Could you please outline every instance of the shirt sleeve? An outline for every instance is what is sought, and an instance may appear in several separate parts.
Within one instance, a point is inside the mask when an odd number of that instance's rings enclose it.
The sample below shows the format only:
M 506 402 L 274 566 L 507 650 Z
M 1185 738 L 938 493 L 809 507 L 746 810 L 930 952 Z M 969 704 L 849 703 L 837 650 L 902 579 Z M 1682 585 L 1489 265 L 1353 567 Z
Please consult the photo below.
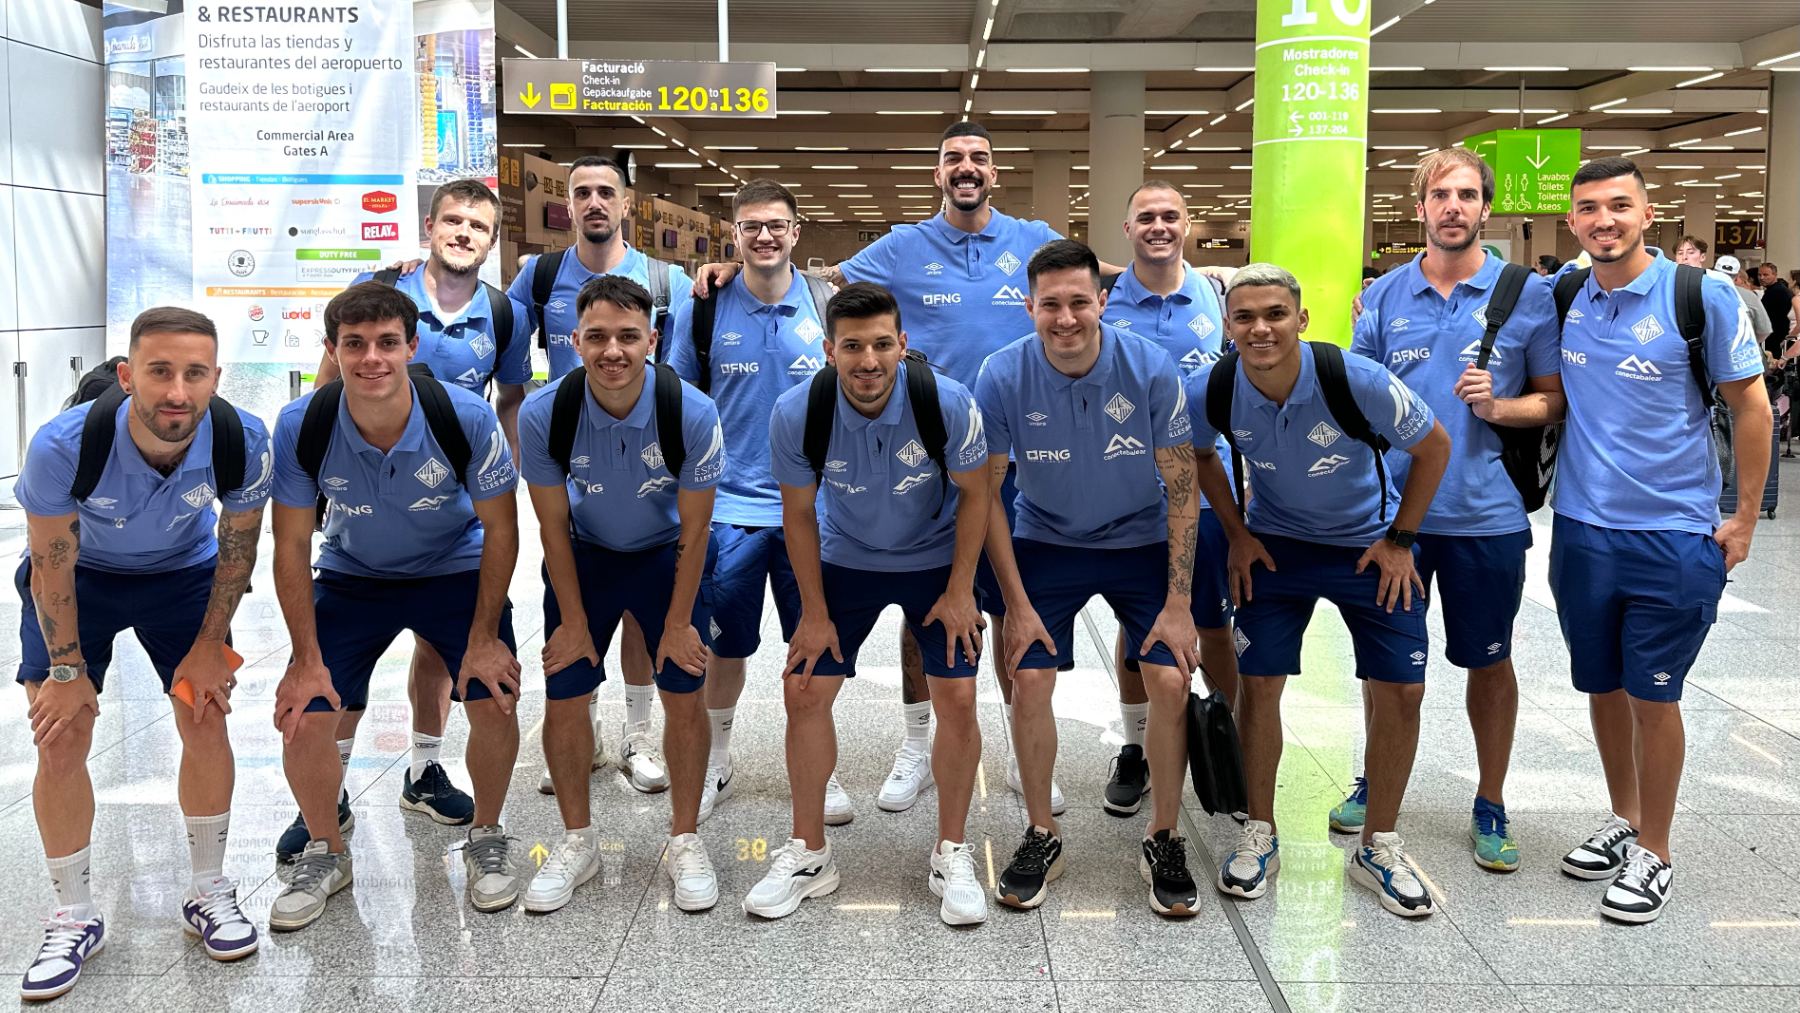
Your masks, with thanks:
M 273 481 L 273 456 L 271 442 L 267 428 L 260 418 L 239 410 L 239 415 L 243 423 L 245 450 L 244 482 L 238 489 L 221 497 L 221 508 L 229 512 L 242 512 L 258 510 L 264 507 L 270 497 Z
M 687 454 L 679 480 L 679 489 L 702 490 L 717 486 L 727 465 L 727 454 L 716 404 L 697 391 L 692 391 L 685 404 L 683 414 L 684 443 Z
M 489 403 L 481 401 L 475 405 L 460 409 L 457 414 L 473 452 L 462 480 L 472 500 L 481 500 L 516 491 L 518 476 L 509 445 L 501 431 L 497 415 Z
M 1184 388 L 1186 396 L 1191 428 L 1191 437 L 1196 447 L 1212 446 L 1219 442 L 1222 435 L 1209 424 L 1206 413 L 1206 394 L 1213 371 L 1217 366 L 1213 364 L 1196 371 L 1187 380 Z
M 676 309 L 692 301 L 693 295 L 693 280 L 680 265 L 673 264 L 669 266 L 669 309 L 671 320 Z
M 1525 311 L 1526 335 L 1525 353 L 1526 377 L 1534 377 L 1558 375 L 1561 367 L 1561 327 L 1555 311 L 1554 295 L 1549 280 L 1535 275 L 1527 279 L 1518 309 Z
M 865 281 L 886 284 L 894 277 L 899 244 L 898 232 L 890 231 L 837 266 L 847 280 L 852 282 Z
M 1396 376 L 1384 367 L 1370 362 L 1365 369 L 1346 364 L 1353 396 L 1375 433 L 1386 438 L 1394 448 L 1405 450 L 1423 440 L 1432 430 L 1435 416 L 1425 399 L 1412 391 Z
M 1036 227 L 1036 239 L 1033 251 L 1050 242 L 1066 238 L 1047 222 L 1040 220 L 1033 220 L 1032 224 Z
M 818 484 L 818 478 L 804 452 L 803 437 L 806 404 L 809 398 L 802 396 L 793 403 L 784 398 L 778 402 L 770 420 L 770 472 L 778 484 L 800 488 L 809 488 Z M 811 387 L 810 383 L 798 385 L 792 389 L 805 391 Z M 796 402 L 800 406 L 797 412 L 793 406 Z
M 1763 373 L 1762 346 L 1757 340 L 1748 310 L 1729 285 L 1721 279 L 1706 274 L 1702 280 L 1702 300 L 1706 315 L 1706 327 L 1701 341 L 1708 370 L 1715 384 L 1759 376 Z
M 1380 310 L 1367 298 L 1369 290 L 1364 290 L 1365 299 L 1363 312 L 1356 319 L 1353 325 L 1353 335 L 1349 351 L 1382 363 L 1387 358 L 1382 352 L 1379 342 L 1380 330 Z
M 297 443 L 306 405 L 310 404 L 313 394 L 309 394 L 285 407 L 278 416 L 274 439 L 272 495 L 276 503 L 282 506 L 311 509 L 317 502 L 320 492 L 317 482 L 302 468 L 297 455 Z
M 972 471 L 986 466 L 988 454 L 983 415 L 973 396 L 962 387 L 950 388 L 940 382 L 940 408 L 947 434 L 946 463 L 953 472 Z
M 530 355 L 534 328 L 531 323 L 527 306 L 508 293 L 507 298 L 512 303 L 513 315 L 513 328 L 504 358 L 496 363 L 495 376 L 499 383 L 523 384 L 531 379 L 531 364 Z
M 975 397 L 982 414 L 989 456 L 1008 454 L 1012 448 L 1006 415 L 1004 383 L 997 375 L 995 357 L 991 356 L 983 363 L 976 384 Z
M 689 338 L 690 334 L 694 303 L 691 298 L 671 308 L 667 324 L 668 332 L 660 336 L 660 340 L 666 343 L 668 348 L 667 362 L 681 378 L 691 384 L 699 384 L 697 355 Z
M 550 394 L 528 397 L 520 411 L 519 428 L 521 458 L 519 465 L 521 475 L 528 484 L 543 487 L 553 487 L 566 484 L 567 476 L 549 452 L 548 440 L 555 396 L 553 384 Z
M 30 515 L 42 517 L 58 517 L 77 512 L 78 505 L 70 493 L 77 471 L 80 424 L 75 425 L 71 440 L 58 419 L 53 419 L 35 433 L 29 445 L 22 469 L 15 483 L 14 495 L 21 507 Z
M 1154 424 L 1153 438 L 1158 449 L 1190 443 L 1192 436 L 1192 423 L 1188 407 L 1187 392 L 1181 381 L 1181 374 L 1166 351 L 1158 348 L 1152 361 L 1154 369 L 1149 388 Z

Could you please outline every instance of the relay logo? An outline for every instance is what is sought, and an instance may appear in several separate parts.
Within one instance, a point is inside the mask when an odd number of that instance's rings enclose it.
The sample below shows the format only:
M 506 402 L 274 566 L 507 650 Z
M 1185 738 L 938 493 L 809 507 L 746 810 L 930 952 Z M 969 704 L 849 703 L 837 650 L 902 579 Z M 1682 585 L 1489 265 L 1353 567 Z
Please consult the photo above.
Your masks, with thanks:
M 400 237 L 399 232 L 399 226 L 397 222 L 367 222 L 361 224 L 361 238 L 365 241 L 398 241 Z
M 368 192 L 362 195 L 361 202 L 362 208 L 369 213 L 378 214 L 392 213 L 397 209 L 398 203 L 396 195 L 392 193 L 380 190 Z

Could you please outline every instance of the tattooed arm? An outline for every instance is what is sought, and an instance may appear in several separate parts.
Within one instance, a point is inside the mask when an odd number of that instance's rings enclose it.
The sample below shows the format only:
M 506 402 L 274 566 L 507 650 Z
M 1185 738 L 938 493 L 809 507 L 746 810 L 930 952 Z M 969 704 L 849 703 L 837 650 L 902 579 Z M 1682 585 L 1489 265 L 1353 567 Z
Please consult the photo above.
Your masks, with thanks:
M 1189 442 L 1155 450 L 1155 461 L 1166 491 L 1169 565 L 1165 606 L 1139 650 L 1146 651 L 1159 640 L 1171 651 L 1184 674 L 1191 673 L 1197 664 L 1197 637 L 1191 613 L 1192 580 L 1195 563 L 1198 515 L 1200 510 L 1195 453 Z
M 84 666 L 77 628 L 77 605 L 75 595 L 75 566 L 79 551 L 79 520 L 75 512 L 63 516 L 47 517 L 28 514 L 28 538 L 31 563 L 30 588 L 51 665 Z
M 229 698 L 234 678 L 224 650 L 230 631 L 230 624 L 254 570 L 264 511 L 261 506 L 243 511 L 221 510 L 217 531 L 218 553 L 206 612 L 194 644 L 177 667 L 173 682 L 186 681 L 195 693 L 190 717 L 197 722 L 204 719 L 208 705 L 217 707 L 221 715 L 230 713 Z

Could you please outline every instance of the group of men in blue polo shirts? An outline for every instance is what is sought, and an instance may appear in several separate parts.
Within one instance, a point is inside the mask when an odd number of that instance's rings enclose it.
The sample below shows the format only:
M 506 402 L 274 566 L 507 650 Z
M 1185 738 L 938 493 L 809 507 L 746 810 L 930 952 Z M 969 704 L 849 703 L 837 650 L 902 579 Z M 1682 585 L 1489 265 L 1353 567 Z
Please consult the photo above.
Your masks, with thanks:
M 580 244 L 542 268 L 528 261 L 509 296 L 477 285 L 499 207 L 486 189 L 453 183 L 432 201 L 433 255 L 419 272 L 355 283 L 327 305 L 324 382 L 265 424 L 217 399 L 217 332 L 203 315 L 161 307 L 138 318 L 115 387 L 38 431 L 17 487 L 29 519 L 20 668 L 40 757 L 34 797 L 57 903 L 21 993 L 39 999 L 67 992 L 107 938 L 88 883 L 93 796 L 85 764 L 113 635 L 133 628 L 170 695 L 184 743 L 183 796 L 193 867 L 181 919 L 220 961 L 254 953 L 258 938 L 222 869 L 231 793 L 229 620 L 247 584 L 266 501 L 274 499 L 274 581 L 292 640 L 273 715 L 300 815 L 278 848 L 288 867 L 267 924 L 285 932 L 312 924 L 353 877 L 343 770 L 377 659 L 403 631 L 415 635 L 415 739 L 401 804 L 467 830 L 466 893 L 478 911 L 560 909 L 601 867 L 587 788 L 598 746 L 590 708 L 616 631 L 634 707 L 660 696 L 666 721 L 659 755 L 637 710 L 623 733 L 621 768 L 672 793 L 664 867 L 677 908 L 713 908 L 720 884 L 698 827 L 732 793 L 734 708 L 771 585 L 782 630 L 792 831 L 741 903 L 748 914 L 779 919 L 840 885 L 827 830 L 856 812 L 839 783 L 832 707 L 883 607 L 901 606 L 910 668 L 905 739 L 877 804 L 903 810 L 935 784 L 939 827 L 924 872 L 948 925 L 984 922 L 988 903 L 1037 908 L 1066 867 L 1051 692 L 1073 655 L 1075 615 L 1096 594 L 1117 616 L 1124 743 L 1104 793 L 1107 811 L 1128 816 L 1152 800 L 1137 864 L 1159 915 L 1196 915 L 1200 900 L 1178 824 L 1193 671 L 1234 702 L 1249 792 L 1241 836 L 1211 879 L 1225 895 L 1262 897 L 1280 870 L 1274 798 L 1284 682 L 1301 671 L 1302 636 L 1321 598 L 1347 621 L 1366 710 L 1365 770 L 1328 822 L 1359 837 L 1347 874 L 1398 916 L 1430 915 L 1439 901 L 1396 829 L 1418 739 L 1431 585 L 1439 587 L 1451 664 L 1466 668 L 1481 776 L 1469 826 L 1476 862 L 1503 872 L 1519 867 L 1502 795 L 1518 695 L 1509 657 L 1531 527 L 1507 462 L 1527 435 L 1563 423 L 1551 573 L 1579 690 L 1589 695 L 1614 813 L 1560 863 L 1572 877 L 1610 880 L 1600 910 L 1618 921 L 1653 921 L 1674 887 L 1669 832 L 1682 756 L 1679 699 L 1731 567 L 1747 555 L 1755 514 L 1719 519 L 1712 405 L 1734 418 L 1738 480 L 1761 481 L 1768 413 L 1754 338 L 1730 288 L 1682 273 L 1642 244 L 1649 208 L 1635 165 L 1595 159 L 1575 177 L 1570 224 L 1594 266 L 1559 283 L 1518 275 L 1475 243 L 1493 197 L 1492 171 L 1458 148 L 1424 158 L 1415 181 L 1428 252 L 1363 293 L 1351 352 L 1308 340 L 1299 283 L 1282 267 L 1255 263 L 1220 284 L 1181 261 L 1189 220 L 1178 189 L 1153 180 L 1131 196 L 1124 223 L 1134 260 L 1119 273 L 1082 245 L 989 207 L 996 171 L 987 132 L 968 122 L 946 131 L 935 173 L 945 212 L 892 233 L 831 273 L 835 295 L 791 264 L 801 227 L 793 194 L 770 180 L 747 182 L 733 200 L 740 265 L 688 277 L 623 245 L 624 174 L 603 158 L 572 167 Z M 531 871 L 500 819 L 518 749 L 522 676 L 507 591 L 518 557 L 521 474 L 543 539 L 546 789 L 556 794 L 564 837 Z M 992 888 L 983 885 L 966 823 L 982 750 L 973 680 L 985 653 L 1003 676 L 1025 834 Z M 471 795 L 450 783 L 436 757 L 444 696 L 465 706 Z M 547 339 L 552 382 L 521 398 L 532 333 Z

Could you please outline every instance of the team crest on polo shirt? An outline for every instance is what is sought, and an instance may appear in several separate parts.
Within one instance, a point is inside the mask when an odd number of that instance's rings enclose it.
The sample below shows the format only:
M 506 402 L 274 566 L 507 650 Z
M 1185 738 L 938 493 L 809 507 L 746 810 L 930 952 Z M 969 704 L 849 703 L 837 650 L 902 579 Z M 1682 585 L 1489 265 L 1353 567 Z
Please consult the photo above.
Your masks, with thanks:
M 432 456 L 414 473 L 415 477 L 428 488 L 435 488 L 450 475 L 449 468 Z
M 1214 333 L 1217 328 L 1209 317 L 1203 314 L 1191 319 L 1188 324 L 1189 329 L 1199 338 L 1204 340 Z
M 663 467 L 664 463 L 664 458 L 660 449 L 659 442 L 652 442 L 643 449 L 640 455 L 641 460 L 651 469 Z
M 217 497 L 211 484 L 204 483 L 188 491 L 181 496 L 183 500 L 196 509 L 200 509 Z
M 1631 326 L 1631 331 L 1641 344 L 1646 344 L 1665 333 L 1664 329 L 1653 315 L 1648 315 Z
M 1484 328 L 1487 326 L 1486 311 L 1488 307 L 1488 303 L 1484 303 L 1472 310 L 1470 316 Z
M 794 333 L 809 343 L 817 341 L 824 336 L 824 332 L 820 325 L 813 319 L 807 318 L 795 327 Z
M 469 343 L 471 351 L 479 358 L 486 358 L 494 352 L 496 347 L 495 342 L 485 333 L 480 333 Z
M 1308 435 L 1308 439 L 1322 448 L 1328 447 L 1338 440 L 1342 434 L 1325 422 L 1319 422 Z
M 995 267 L 1008 276 L 1014 275 L 1023 262 L 1009 250 L 1002 253 L 995 261 Z
M 1124 424 L 1133 413 L 1136 406 L 1120 393 L 1116 393 L 1106 404 L 1104 410 L 1118 424 Z
M 915 440 L 910 440 L 896 452 L 896 456 L 909 467 L 918 467 L 928 456 L 927 451 Z

